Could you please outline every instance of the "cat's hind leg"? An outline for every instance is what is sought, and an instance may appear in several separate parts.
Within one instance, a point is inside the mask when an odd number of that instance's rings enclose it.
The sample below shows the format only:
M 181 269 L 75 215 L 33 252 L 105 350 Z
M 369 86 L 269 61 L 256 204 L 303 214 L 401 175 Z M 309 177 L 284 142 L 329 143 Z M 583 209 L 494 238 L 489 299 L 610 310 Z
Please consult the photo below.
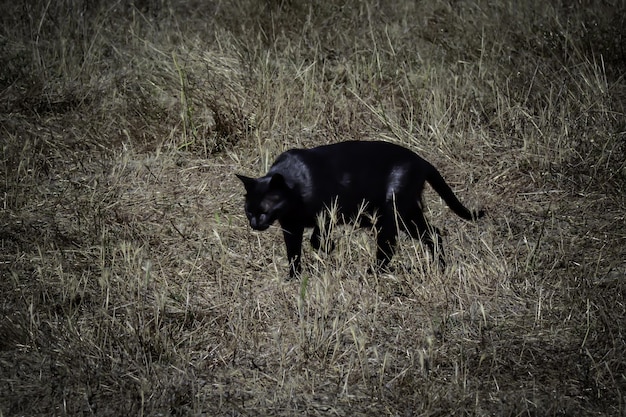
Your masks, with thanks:
M 404 226 L 411 237 L 422 242 L 427 245 L 432 255 L 433 259 L 437 258 L 443 270 L 446 266 L 444 252 L 442 244 L 441 234 L 439 229 L 428 224 L 421 210 L 415 210 L 411 216 L 406 217 L 407 220 Z
M 377 242 L 376 265 L 378 269 L 386 269 L 394 254 L 397 237 L 397 229 L 394 214 L 393 207 L 388 207 L 381 213 L 376 225 L 377 235 Z

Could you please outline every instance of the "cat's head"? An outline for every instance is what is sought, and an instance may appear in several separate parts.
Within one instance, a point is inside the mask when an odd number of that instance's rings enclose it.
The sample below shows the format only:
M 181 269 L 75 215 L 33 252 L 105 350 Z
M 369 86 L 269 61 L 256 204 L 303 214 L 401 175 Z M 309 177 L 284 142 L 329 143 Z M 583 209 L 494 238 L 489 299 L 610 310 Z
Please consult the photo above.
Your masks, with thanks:
M 242 182 L 246 190 L 245 201 L 245 212 L 252 228 L 261 231 L 265 230 L 285 212 L 289 204 L 289 188 L 281 174 L 275 174 L 257 178 L 252 178 L 237 174 L 236 175 Z

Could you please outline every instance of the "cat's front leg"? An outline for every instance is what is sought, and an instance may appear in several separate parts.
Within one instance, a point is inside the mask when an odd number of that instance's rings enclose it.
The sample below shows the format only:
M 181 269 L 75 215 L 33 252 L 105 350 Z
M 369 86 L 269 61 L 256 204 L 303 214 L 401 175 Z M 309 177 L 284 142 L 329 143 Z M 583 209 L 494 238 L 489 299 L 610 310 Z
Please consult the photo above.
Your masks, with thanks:
M 293 225 L 287 225 L 281 224 L 283 232 L 289 265 L 289 275 L 288 279 L 292 279 L 297 278 L 301 271 L 301 258 L 302 240 L 304 228 L 303 226 Z

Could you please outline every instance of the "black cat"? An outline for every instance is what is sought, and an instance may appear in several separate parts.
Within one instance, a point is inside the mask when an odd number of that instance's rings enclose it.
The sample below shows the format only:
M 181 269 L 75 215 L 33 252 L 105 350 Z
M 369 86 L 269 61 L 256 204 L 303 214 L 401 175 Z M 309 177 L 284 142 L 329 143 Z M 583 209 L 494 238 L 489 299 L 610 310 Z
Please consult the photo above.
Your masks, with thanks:
M 281 154 L 265 176 L 256 179 L 237 174 L 244 185 L 247 193 L 245 197 L 245 211 L 253 230 L 266 230 L 276 219 L 282 227 L 290 267 L 289 274 L 291 279 L 299 275 L 302 241 L 304 228 L 314 227 L 310 242 L 315 249 L 320 249 L 322 242 L 321 230 L 329 229 L 318 224 L 318 215 L 336 205 L 339 222 L 354 221 L 357 214 L 364 211 L 376 217 L 362 216 L 358 219 L 360 226 L 372 226 L 367 218 L 376 218 L 377 242 L 377 264 L 379 268 L 386 267 L 392 257 L 399 228 L 427 244 L 431 252 L 435 256 L 434 240 L 438 245 L 439 262 L 445 267 L 439 230 L 428 225 L 423 214 L 421 198 L 425 180 L 429 183 L 455 213 L 466 220 L 476 220 L 484 215 L 484 211 L 472 212 L 462 205 L 436 169 L 428 162 L 410 150 L 391 143 L 378 141 L 349 141 L 308 149 L 292 149 Z M 436 239 L 430 234 L 434 231 Z

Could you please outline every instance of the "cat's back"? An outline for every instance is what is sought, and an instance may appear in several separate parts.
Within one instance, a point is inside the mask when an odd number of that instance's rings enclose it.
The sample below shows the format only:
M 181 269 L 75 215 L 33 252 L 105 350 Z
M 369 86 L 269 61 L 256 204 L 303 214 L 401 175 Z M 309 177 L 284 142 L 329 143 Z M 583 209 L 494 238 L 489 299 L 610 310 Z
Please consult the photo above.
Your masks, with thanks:
M 285 151 L 276 159 L 275 163 L 296 162 L 315 162 L 319 160 L 331 161 L 334 160 L 340 160 L 343 162 L 371 162 L 372 160 L 381 161 L 387 160 L 398 161 L 415 158 L 418 155 L 408 149 L 394 143 L 381 141 L 363 141 L 355 140 L 353 141 L 347 141 L 310 148 L 296 148 Z
M 379 174 L 385 173 L 393 169 L 398 166 L 408 164 L 420 159 L 418 155 L 406 148 L 389 142 L 377 141 L 347 141 L 334 144 L 320 146 L 306 151 L 310 153 L 310 158 L 315 161 L 319 161 L 319 164 L 333 170 L 345 172 L 369 172 Z
M 389 142 L 377 141 L 346 141 L 333 144 L 325 145 L 307 149 L 291 149 L 282 153 L 276 160 L 269 173 L 281 173 L 287 178 L 289 183 L 300 184 L 310 184 L 314 182 L 328 184 L 339 179 L 343 182 L 349 182 L 353 185 L 362 181 L 365 185 L 385 180 L 391 172 L 401 167 L 407 167 L 421 159 L 417 154 L 401 146 Z
M 397 157 L 401 155 L 415 155 L 412 151 L 399 145 L 390 142 L 380 141 L 368 141 L 355 140 L 351 141 L 347 141 L 326 145 L 320 146 L 306 150 L 311 153 L 323 155 L 327 157 L 331 157 L 336 156 L 343 157 L 348 155 L 365 157 L 372 156 L 381 157 L 387 155 Z

